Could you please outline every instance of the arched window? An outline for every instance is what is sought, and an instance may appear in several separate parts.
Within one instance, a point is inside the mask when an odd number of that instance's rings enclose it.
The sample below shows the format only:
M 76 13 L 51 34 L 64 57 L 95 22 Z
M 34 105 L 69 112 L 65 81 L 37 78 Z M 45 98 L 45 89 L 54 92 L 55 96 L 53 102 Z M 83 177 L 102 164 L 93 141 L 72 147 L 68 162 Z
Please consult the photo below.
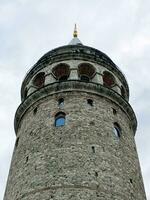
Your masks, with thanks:
M 87 82 L 91 81 L 89 80 L 92 79 L 95 73 L 95 69 L 91 64 L 87 63 L 83 63 L 79 65 L 78 68 L 78 74 L 80 78 L 80 80 Z
M 58 127 L 66 125 L 65 124 L 65 120 L 66 114 L 62 112 L 60 112 L 56 114 L 55 117 L 55 126 Z
M 67 80 L 70 74 L 70 67 L 66 64 L 63 63 L 59 64 L 53 68 L 52 72 L 56 78 L 56 79 L 60 81 L 64 81 Z
M 58 105 L 61 109 L 64 105 L 64 99 L 62 98 L 61 97 L 58 101 Z
M 37 74 L 33 80 L 33 85 L 39 88 L 43 87 L 44 86 L 45 78 L 45 73 L 43 72 L 41 72 Z
M 121 129 L 118 123 L 116 121 L 114 124 L 113 131 L 116 137 L 119 138 L 121 137 Z
M 107 71 L 106 71 L 104 72 L 103 73 L 103 84 L 108 87 L 112 87 L 115 83 L 115 79 L 113 75 Z

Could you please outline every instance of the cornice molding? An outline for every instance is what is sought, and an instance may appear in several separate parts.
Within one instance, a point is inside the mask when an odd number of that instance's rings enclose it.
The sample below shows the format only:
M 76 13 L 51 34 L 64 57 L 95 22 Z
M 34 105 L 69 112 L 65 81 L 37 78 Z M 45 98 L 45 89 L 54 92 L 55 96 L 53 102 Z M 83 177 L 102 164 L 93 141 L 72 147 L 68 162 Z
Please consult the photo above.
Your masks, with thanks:
M 66 80 L 68 81 L 60 82 L 55 82 L 45 86 L 45 87 L 39 89 L 31 94 L 21 103 L 16 112 L 15 116 L 14 125 L 16 134 L 17 134 L 18 128 L 21 120 L 26 111 L 34 104 L 40 100 L 49 96 L 60 93 L 78 91 L 83 93 L 84 92 L 94 94 L 96 95 L 105 97 L 110 100 L 117 104 L 127 115 L 131 122 L 134 133 L 135 133 L 137 126 L 137 120 L 134 112 L 131 106 L 130 105 L 123 97 L 113 90 L 104 86 L 100 84 L 89 82 L 90 83 L 79 81 L 81 80 Z

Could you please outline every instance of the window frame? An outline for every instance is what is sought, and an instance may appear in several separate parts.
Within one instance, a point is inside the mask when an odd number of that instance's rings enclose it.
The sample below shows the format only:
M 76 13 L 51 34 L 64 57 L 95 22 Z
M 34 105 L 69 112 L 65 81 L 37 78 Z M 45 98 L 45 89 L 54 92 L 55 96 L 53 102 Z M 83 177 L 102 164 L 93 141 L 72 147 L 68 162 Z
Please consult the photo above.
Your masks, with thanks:
M 116 122 L 114 122 L 113 127 L 113 132 L 116 138 L 119 138 L 117 139 L 121 138 L 122 132 L 120 125 Z
M 66 122 L 66 114 L 63 112 L 59 112 L 55 115 L 55 119 L 54 123 L 55 127 L 60 127 L 65 126 Z M 59 124 L 57 124 L 57 121 L 61 119 L 63 119 L 63 123 Z

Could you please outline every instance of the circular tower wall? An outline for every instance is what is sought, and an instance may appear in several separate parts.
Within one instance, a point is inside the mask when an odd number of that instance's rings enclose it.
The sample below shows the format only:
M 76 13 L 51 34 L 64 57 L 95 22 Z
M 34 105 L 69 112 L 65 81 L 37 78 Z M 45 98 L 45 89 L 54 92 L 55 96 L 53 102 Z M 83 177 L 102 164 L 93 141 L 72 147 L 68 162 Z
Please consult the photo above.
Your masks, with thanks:
M 22 89 L 22 102 L 16 113 L 15 120 L 15 128 L 17 137 L 13 156 L 4 200 L 25 200 L 29 199 L 40 200 L 57 199 L 71 200 L 112 199 L 125 200 L 127 199 L 142 200 L 146 199 L 134 140 L 134 136 L 136 129 L 136 117 L 128 101 L 129 94 L 128 85 L 124 76 L 119 69 L 106 55 L 101 52 L 89 47 L 75 45 L 69 46 L 61 47 L 48 53 L 41 58 L 29 72 L 23 82 Z M 125 95 L 120 91 L 122 86 L 124 89 Z

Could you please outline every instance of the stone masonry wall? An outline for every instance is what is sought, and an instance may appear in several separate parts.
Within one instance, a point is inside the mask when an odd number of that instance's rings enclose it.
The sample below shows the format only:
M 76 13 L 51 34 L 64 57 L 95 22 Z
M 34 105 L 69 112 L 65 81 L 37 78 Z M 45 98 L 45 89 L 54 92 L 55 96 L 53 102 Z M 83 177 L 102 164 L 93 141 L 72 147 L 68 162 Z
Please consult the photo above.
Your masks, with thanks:
M 23 116 L 17 135 L 17 140 L 14 151 L 12 161 L 7 187 L 4 200 L 84 200 L 146 200 L 134 139 L 134 133 L 130 126 L 130 121 L 125 112 L 122 111 L 118 105 L 104 97 L 84 92 L 73 92 L 69 92 L 54 94 L 42 99 L 31 106 Z M 54 127 L 54 120 L 55 114 L 60 111 L 66 112 L 66 121 L 65 126 L 59 127 Z M 117 138 L 113 131 L 113 123 L 116 122 L 121 126 L 121 137 Z M 59 98 L 64 98 L 64 107 L 60 109 L 57 102 Z M 93 106 L 87 105 L 87 99 L 93 99 Z M 115 115 L 113 109 L 117 111 Z

